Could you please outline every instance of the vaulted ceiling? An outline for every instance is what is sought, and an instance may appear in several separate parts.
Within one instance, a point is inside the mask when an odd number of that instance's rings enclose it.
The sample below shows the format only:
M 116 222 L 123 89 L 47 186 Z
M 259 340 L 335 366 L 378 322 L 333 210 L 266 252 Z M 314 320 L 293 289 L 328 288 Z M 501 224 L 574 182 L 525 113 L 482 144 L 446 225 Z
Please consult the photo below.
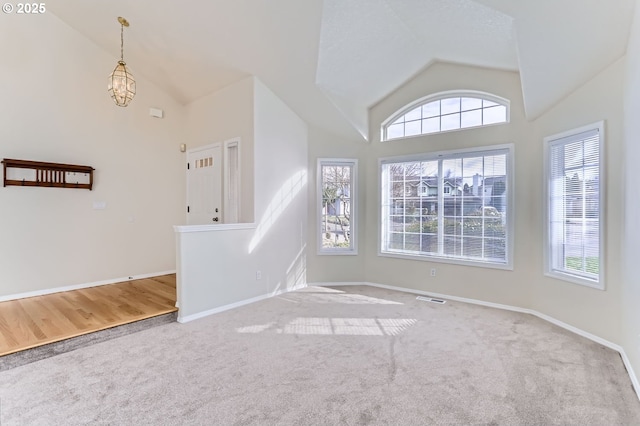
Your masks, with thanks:
M 119 27 L 116 16 L 125 16 L 132 25 L 125 32 L 125 59 L 134 72 L 157 85 L 181 103 L 186 104 L 250 75 L 257 76 L 306 121 L 334 133 L 349 137 L 368 136 L 367 110 L 420 71 L 437 61 L 444 61 L 516 71 L 520 72 L 526 113 L 529 119 L 535 118 L 625 54 L 635 0 L 304 0 L 202 0 L 186 2 L 171 0 L 57 0 L 47 4 L 48 10 L 117 59 L 119 55 Z

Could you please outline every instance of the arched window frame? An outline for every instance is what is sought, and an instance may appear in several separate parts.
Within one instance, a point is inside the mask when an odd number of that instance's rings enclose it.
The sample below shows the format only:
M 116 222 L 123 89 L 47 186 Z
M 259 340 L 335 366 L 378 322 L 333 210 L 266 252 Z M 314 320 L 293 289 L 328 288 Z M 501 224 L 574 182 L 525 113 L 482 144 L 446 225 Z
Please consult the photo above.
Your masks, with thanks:
M 486 92 L 471 90 L 454 90 L 452 91 L 447 91 L 431 94 L 416 100 L 398 110 L 382 123 L 381 128 L 381 142 L 404 139 L 432 134 L 444 133 L 452 131 L 457 131 L 503 124 L 509 123 L 510 119 L 510 100 Z M 442 130 L 440 125 L 440 130 L 431 132 L 423 132 L 406 136 L 388 138 L 388 129 L 396 120 L 417 108 L 430 103 L 451 98 L 472 98 L 484 100 L 506 107 L 506 114 L 505 121 L 486 124 L 482 124 L 474 126 L 460 127 L 453 129 Z M 440 114 L 432 117 L 442 117 L 452 114 L 443 114 L 440 110 Z M 480 108 L 484 111 L 485 107 Z

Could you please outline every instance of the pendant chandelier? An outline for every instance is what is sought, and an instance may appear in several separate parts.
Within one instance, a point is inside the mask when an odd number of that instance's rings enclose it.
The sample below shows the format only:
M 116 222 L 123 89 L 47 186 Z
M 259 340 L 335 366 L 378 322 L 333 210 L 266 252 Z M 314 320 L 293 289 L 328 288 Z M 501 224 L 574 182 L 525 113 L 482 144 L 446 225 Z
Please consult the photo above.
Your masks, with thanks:
M 135 80 L 129 69 L 127 68 L 123 58 L 123 31 L 125 26 L 129 27 L 128 21 L 122 17 L 118 17 L 118 21 L 121 25 L 121 56 L 120 60 L 108 79 L 108 91 L 111 97 L 118 106 L 125 107 L 128 105 L 135 95 L 136 91 L 136 85 Z

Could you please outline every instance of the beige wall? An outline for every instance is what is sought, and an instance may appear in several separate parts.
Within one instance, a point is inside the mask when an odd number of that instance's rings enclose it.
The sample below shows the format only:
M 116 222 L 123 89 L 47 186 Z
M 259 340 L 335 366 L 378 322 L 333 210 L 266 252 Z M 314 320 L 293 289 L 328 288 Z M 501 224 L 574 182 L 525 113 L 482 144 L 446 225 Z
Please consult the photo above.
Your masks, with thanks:
M 375 183 L 365 180 L 366 160 L 369 145 L 361 140 L 348 140 L 317 128 L 311 128 L 309 134 L 309 196 L 308 259 L 307 266 L 309 282 L 360 282 L 364 280 L 364 255 L 368 249 L 367 240 L 366 217 L 369 213 L 364 207 L 367 188 Z M 318 255 L 318 228 L 319 215 L 318 211 L 317 170 L 317 162 L 319 158 L 337 158 L 358 159 L 358 197 L 357 210 L 358 255 Z
M 640 7 L 636 7 L 633 26 L 629 42 L 625 67 L 624 106 L 624 147 L 622 155 L 622 161 L 614 168 L 622 169 L 623 179 L 621 186 L 623 193 L 623 202 L 621 206 L 617 206 L 623 216 L 624 223 L 621 239 L 623 247 L 621 255 L 622 259 L 622 319 L 623 339 L 622 344 L 636 374 L 640 374 L 640 276 L 636 267 L 639 261 L 640 247 L 640 180 L 637 175 L 640 163 Z
M 519 77 L 517 73 L 437 63 L 416 76 L 370 110 L 371 144 L 363 144 L 364 151 L 348 141 L 339 141 L 317 132 L 310 139 L 310 168 L 315 169 L 315 156 L 354 156 L 360 159 L 360 254 L 356 257 L 316 256 L 309 261 L 310 281 L 365 281 L 469 298 L 532 309 L 615 343 L 621 343 L 623 326 L 627 328 L 626 338 L 638 359 L 636 340 L 640 329 L 629 324 L 639 324 L 636 304 L 629 301 L 624 325 L 620 316 L 625 292 L 638 296 L 635 274 L 628 273 L 627 282 L 623 286 L 621 239 L 625 231 L 623 227 L 624 183 L 633 181 L 633 175 L 623 178 L 623 104 L 625 60 L 619 60 L 532 123 L 525 120 Z M 426 261 L 399 259 L 378 256 L 379 220 L 378 159 L 392 156 L 494 145 L 512 143 L 515 148 L 515 225 L 513 270 L 501 270 Z M 606 290 L 602 291 L 547 277 L 543 272 L 543 138 L 605 119 L 606 235 Z M 385 119 L 405 105 L 425 95 L 455 89 L 479 90 L 494 94 L 511 100 L 511 120 L 509 124 L 411 138 L 380 143 L 380 125 Z M 627 200 L 627 214 L 636 212 L 640 207 Z M 631 238 L 626 243 L 639 254 L 640 249 Z M 316 228 L 310 226 L 310 241 L 315 240 Z M 437 277 L 430 277 L 430 268 L 436 268 Z M 631 147 L 629 151 L 640 157 L 640 152 Z M 632 193 L 633 187 L 627 185 L 627 191 Z M 309 209 L 316 209 L 312 201 Z M 640 113 L 640 104 L 634 106 Z
M 183 156 L 179 151 L 179 144 L 183 142 L 184 108 L 143 78 L 137 75 L 138 93 L 128 108 L 117 107 L 106 92 L 107 78 L 118 58 L 109 56 L 50 13 L 24 19 L 24 15 L 3 15 L 0 27 L 0 49 L 3 57 L 0 69 L 0 130 L 0 157 L 88 165 L 96 168 L 94 191 L 56 188 L 0 187 L 0 272 L 0 296 L 10 295 L 165 271 L 175 269 L 174 237 L 172 225 L 183 222 L 184 189 Z M 162 108 L 165 112 L 165 119 L 149 117 L 149 107 Z M 107 202 L 106 210 L 92 210 L 93 201 Z M 135 59 L 130 63 L 135 76 Z
M 525 122 L 519 77 L 517 73 L 437 63 L 408 82 L 370 110 L 370 133 L 372 137 L 367 159 L 365 177 L 368 184 L 365 195 L 367 248 L 365 257 L 366 281 L 471 298 L 497 303 L 528 307 L 530 289 L 525 278 L 536 268 L 529 261 L 533 251 L 539 248 L 522 243 L 530 238 L 532 201 L 529 196 L 529 186 L 537 164 L 531 162 L 532 147 L 530 137 L 530 124 Z M 378 159 L 393 156 L 495 145 L 513 142 L 515 157 L 515 235 L 514 270 L 501 270 L 426 261 L 398 259 L 378 256 L 379 203 L 378 184 Z M 430 94 L 457 89 L 483 91 L 509 99 L 511 103 L 511 120 L 509 124 L 415 137 L 403 140 L 380 142 L 380 127 L 382 122 L 399 109 L 417 99 Z M 431 268 L 436 268 L 436 277 L 429 276 Z
M 623 210 L 622 186 L 624 181 L 621 170 L 623 141 L 623 99 L 624 60 L 619 60 L 538 118 L 534 123 L 531 143 L 535 151 L 532 158 L 542 160 L 542 138 L 603 120 L 605 121 L 605 137 L 604 173 L 606 197 L 604 230 L 605 238 L 605 291 L 599 290 L 547 277 L 542 275 L 542 260 L 543 208 L 535 208 L 533 226 L 529 242 L 539 249 L 533 253 L 532 262 L 539 266 L 534 269 L 530 278 L 532 297 L 532 308 L 617 344 L 621 339 L 621 245 Z M 542 200 L 542 175 L 532 181 L 531 199 Z M 541 166 L 535 165 L 542 172 Z

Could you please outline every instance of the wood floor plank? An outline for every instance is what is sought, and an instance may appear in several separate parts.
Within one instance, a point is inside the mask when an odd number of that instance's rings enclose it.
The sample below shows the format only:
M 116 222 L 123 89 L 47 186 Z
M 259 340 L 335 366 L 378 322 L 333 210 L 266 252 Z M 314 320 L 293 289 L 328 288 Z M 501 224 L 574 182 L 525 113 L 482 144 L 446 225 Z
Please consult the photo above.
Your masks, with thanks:
M 48 318 L 51 317 L 51 313 L 48 309 L 44 308 L 42 304 L 38 302 L 37 297 L 35 297 L 18 300 L 20 304 L 26 313 L 31 319 L 42 331 L 42 336 L 38 336 L 40 340 L 45 340 L 49 336 L 58 336 L 63 334 L 61 329 L 55 325 L 55 323 Z
M 30 319 L 25 314 L 23 310 L 19 309 L 18 302 L 14 300 L 9 302 L 7 306 L 6 305 L 5 317 L 8 321 L 8 328 L 7 330 L 18 343 L 25 342 L 28 344 L 32 344 L 37 342 L 37 338 L 31 331 L 29 327 Z
M 59 327 L 62 329 L 65 335 L 69 334 L 76 333 L 80 330 L 62 311 L 63 307 L 56 298 L 47 296 L 37 297 L 37 303 L 49 311 L 51 315 L 48 318 Z M 0 311 L 3 309 L 0 303 Z
M 19 346 L 19 341 L 14 336 L 11 330 L 8 320 L 4 317 L 3 312 L 0 312 L 0 335 L 2 338 L 2 342 L 0 342 L 0 347 L 4 347 L 11 348 Z
M 0 356 L 96 331 L 176 311 L 176 274 L 162 276 L 125 282 L 4 302 L 0 302 Z

